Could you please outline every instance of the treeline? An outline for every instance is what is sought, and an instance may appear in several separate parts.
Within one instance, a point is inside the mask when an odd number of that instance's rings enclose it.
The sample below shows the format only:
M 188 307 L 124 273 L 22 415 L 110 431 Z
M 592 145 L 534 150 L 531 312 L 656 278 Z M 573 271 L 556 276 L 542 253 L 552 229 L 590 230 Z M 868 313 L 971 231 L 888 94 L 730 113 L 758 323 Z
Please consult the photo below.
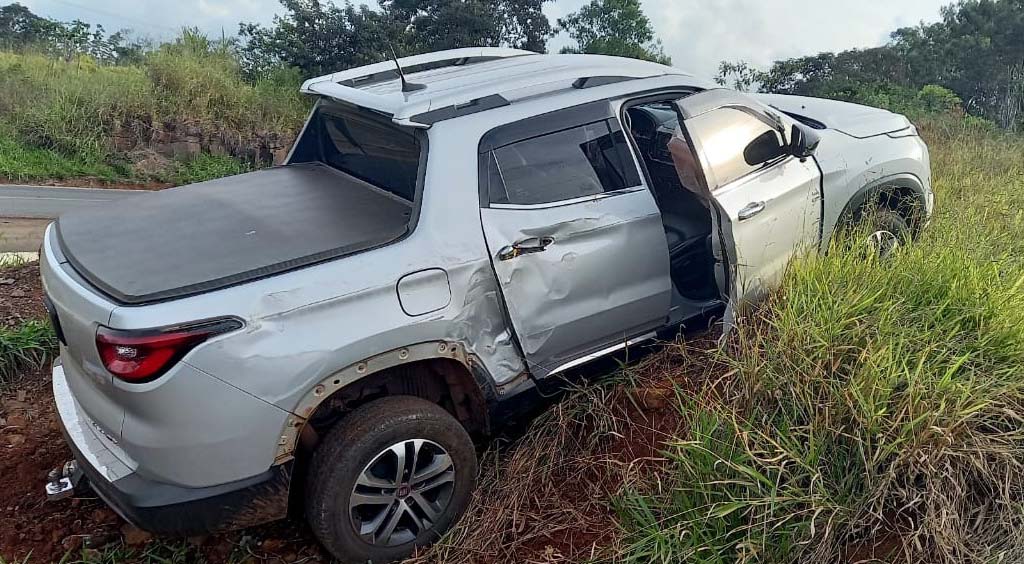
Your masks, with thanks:
M 283 9 L 270 25 L 242 23 L 236 35 L 213 41 L 232 60 L 241 78 L 254 84 L 263 80 L 298 79 L 388 59 L 393 49 L 399 56 L 445 49 L 473 46 L 505 46 L 545 52 L 549 38 L 561 32 L 571 41 L 561 52 L 610 54 L 670 63 L 639 0 L 595 0 L 552 24 L 541 10 L 546 0 L 379 0 L 374 7 L 347 2 L 340 6 L 329 0 L 280 0 Z M 738 88 L 848 100 L 910 113 L 952 110 L 992 122 L 1013 131 L 1024 127 L 1024 0 L 960 0 L 942 9 L 942 19 L 936 23 L 895 30 L 886 46 L 827 53 L 778 61 L 765 71 L 744 63 L 722 62 L 718 81 Z M 81 21 L 59 22 L 38 16 L 17 3 L 0 7 L 0 50 L 40 52 L 67 60 L 85 55 L 100 64 L 120 65 L 144 63 L 154 53 L 167 52 L 167 45 L 139 39 L 124 30 L 113 33 Z
M 887 44 L 882 47 L 821 54 L 778 61 L 764 72 L 744 63 L 723 62 L 718 82 L 743 89 L 756 88 L 763 91 L 840 99 L 903 110 L 929 111 L 954 106 L 971 115 L 987 119 L 1006 129 L 1017 130 L 1024 128 L 1024 0 L 962 0 L 943 8 L 940 22 L 895 30 Z
M 642 11 L 639 0 L 595 0 L 552 25 L 541 9 L 547 0 L 381 0 L 373 7 L 346 2 L 342 7 L 329 0 L 280 0 L 283 10 L 269 26 L 242 22 L 236 36 L 220 38 L 219 43 L 236 57 L 241 71 L 249 80 L 257 80 L 286 68 L 296 69 L 305 78 L 390 58 L 392 50 L 400 56 L 460 47 L 505 46 L 545 53 L 548 39 L 563 30 L 572 42 L 562 52 L 610 54 L 670 63 L 655 35 L 650 20 Z M 110 34 L 101 27 L 78 21 L 67 23 L 40 17 L 18 3 L 0 7 L 0 50 L 41 52 L 67 59 L 83 54 L 103 64 L 136 64 L 151 52 L 160 51 L 163 45 L 135 38 L 125 30 Z

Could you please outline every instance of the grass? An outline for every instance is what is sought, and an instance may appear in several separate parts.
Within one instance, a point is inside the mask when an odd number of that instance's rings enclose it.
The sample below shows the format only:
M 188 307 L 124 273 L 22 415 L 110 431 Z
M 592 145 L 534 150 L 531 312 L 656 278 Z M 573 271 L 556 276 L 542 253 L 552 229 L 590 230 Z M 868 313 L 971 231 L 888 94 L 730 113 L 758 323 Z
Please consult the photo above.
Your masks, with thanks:
M 938 217 L 917 243 L 903 248 L 888 261 L 866 260 L 855 252 L 837 248 L 827 255 L 807 257 L 792 266 L 783 287 L 745 319 L 724 350 L 693 359 L 730 376 L 727 387 L 703 398 L 690 398 L 679 405 L 690 432 L 665 443 L 665 455 L 670 461 L 657 487 L 626 488 L 615 501 L 624 540 L 618 560 L 629 562 L 825 562 L 876 558 L 936 562 L 1006 562 L 1024 559 L 1024 305 L 1020 206 L 1024 201 L 1020 159 L 1024 144 L 1017 139 L 939 123 L 928 129 L 935 159 Z
M 192 159 L 176 161 L 168 174 L 160 179 L 179 185 L 200 182 L 221 177 L 239 174 L 252 170 L 253 166 L 238 159 L 225 155 L 215 155 L 203 153 Z
M 289 140 L 301 127 L 310 104 L 298 91 L 300 77 L 293 71 L 281 70 L 253 84 L 244 80 L 234 56 L 227 49 L 197 33 L 185 31 L 175 42 L 164 44 L 146 56 L 143 64 L 132 66 L 100 66 L 83 56 L 69 62 L 31 54 L 0 52 L 0 178 L 22 181 L 88 177 L 111 181 L 158 179 L 178 183 L 209 179 L 215 175 L 266 165 L 263 146 Z M 204 148 L 223 156 L 202 153 L 195 162 L 174 163 L 169 169 L 151 176 L 134 172 L 131 167 L 133 151 L 185 139 L 201 139 Z
M 28 321 L 15 328 L 6 328 L 0 327 L 0 386 L 5 386 L 15 377 L 26 370 L 39 368 L 48 360 L 56 349 L 56 338 L 49 323 L 42 321 Z
M 126 167 L 109 164 L 106 160 L 90 155 L 79 155 L 70 156 L 54 150 L 31 145 L 19 140 L 11 131 L 9 127 L 0 127 L 0 178 L 15 182 L 27 182 L 41 180 L 61 180 L 86 177 L 97 178 L 111 182 L 130 177 L 132 173 Z

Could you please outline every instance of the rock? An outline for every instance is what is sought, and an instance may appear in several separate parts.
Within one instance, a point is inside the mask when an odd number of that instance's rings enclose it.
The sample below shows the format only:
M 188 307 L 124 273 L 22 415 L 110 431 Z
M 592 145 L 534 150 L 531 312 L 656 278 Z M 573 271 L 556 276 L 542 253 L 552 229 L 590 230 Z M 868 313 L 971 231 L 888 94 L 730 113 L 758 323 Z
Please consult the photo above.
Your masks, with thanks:
M 273 164 L 276 166 L 283 164 L 288 155 L 290 149 L 288 147 L 284 147 L 273 151 Z
M 197 141 L 177 141 L 170 143 L 153 146 L 154 150 L 164 156 L 179 159 L 193 158 L 201 152 L 201 145 Z
M 15 414 L 11 414 L 7 419 L 6 424 L 13 427 L 25 427 L 27 424 L 27 419 L 23 415 Z
M 26 442 L 26 436 L 19 434 L 9 434 L 6 438 L 7 445 L 14 447 L 22 445 Z
M 21 298 L 26 297 L 26 293 L 24 291 L 20 290 L 13 290 L 10 294 L 11 297 L 17 298 Z
M 151 534 L 127 523 L 121 530 L 126 545 L 133 546 L 141 545 L 149 542 L 152 538 Z
M 15 280 L 10 278 L 5 278 L 7 279 L 0 279 L 0 285 L 12 285 L 16 282 Z
M 165 157 L 153 151 L 137 152 L 129 157 L 133 160 L 132 168 L 135 173 L 146 176 L 152 176 L 160 174 L 170 169 L 172 165 L 171 161 Z

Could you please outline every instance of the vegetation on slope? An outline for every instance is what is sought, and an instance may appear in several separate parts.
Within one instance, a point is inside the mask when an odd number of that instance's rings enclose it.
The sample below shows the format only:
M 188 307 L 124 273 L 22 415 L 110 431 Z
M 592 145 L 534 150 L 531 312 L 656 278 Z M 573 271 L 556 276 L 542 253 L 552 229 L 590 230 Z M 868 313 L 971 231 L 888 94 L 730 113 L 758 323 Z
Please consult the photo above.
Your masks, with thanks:
M 234 54 L 220 43 L 186 30 L 178 40 L 148 54 L 140 65 L 99 65 L 87 56 L 77 56 L 69 62 L 41 55 L 0 52 L 0 176 L 17 181 L 71 178 L 86 176 L 110 181 L 135 178 L 179 182 L 194 181 L 256 165 L 270 165 L 275 152 L 287 147 L 305 118 L 309 103 L 298 92 L 299 78 L 295 72 L 281 70 L 253 83 L 244 80 Z M 132 166 L 153 158 L 160 159 L 155 168 Z
M 932 149 L 938 205 L 936 218 L 920 239 L 885 262 L 867 258 L 857 246 L 803 259 L 792 266 L 780 291 L 748 315 L 724 347 L 681 345 L 568 399 L 536 423 L 517 446 L 486 459 L 484 484 L 467 519 L 421 561 L 472 562 L 484 556 L 502 558 L 508 546 L 538 561 L 566 558 L 637 562 L 825 562 L 848 561 L 1009 562 L 1024 559 L 1024 292 L 1024 177 L 1020 162 L 1024 141 L 956 120 L 940 119 L 923 124 Z M 668 403 L 673 416 L 651 414 L 651 389 Z M 548 552 L 523 552 L 531 541 L 540 537 Z M 657 452 L 643 455 L 644 436 Z

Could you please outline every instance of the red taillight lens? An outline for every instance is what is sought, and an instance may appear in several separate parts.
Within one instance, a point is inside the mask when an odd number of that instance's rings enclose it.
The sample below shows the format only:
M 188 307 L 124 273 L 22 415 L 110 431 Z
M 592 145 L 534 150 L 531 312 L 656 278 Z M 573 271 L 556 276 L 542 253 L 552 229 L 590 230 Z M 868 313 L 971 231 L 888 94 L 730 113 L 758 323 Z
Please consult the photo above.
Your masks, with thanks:
M 153 330 L 133 331 L 117 330 L 101 326 L 97 331 L 96 340 L 99 355 L 106 369 L 116 377 L 126 382 L 139 383 L 152 380 L 160 376 L 196 346 L 215 335 L 240 328 L 242 323 L 233 319 L 228 319 L 189 326 Z

